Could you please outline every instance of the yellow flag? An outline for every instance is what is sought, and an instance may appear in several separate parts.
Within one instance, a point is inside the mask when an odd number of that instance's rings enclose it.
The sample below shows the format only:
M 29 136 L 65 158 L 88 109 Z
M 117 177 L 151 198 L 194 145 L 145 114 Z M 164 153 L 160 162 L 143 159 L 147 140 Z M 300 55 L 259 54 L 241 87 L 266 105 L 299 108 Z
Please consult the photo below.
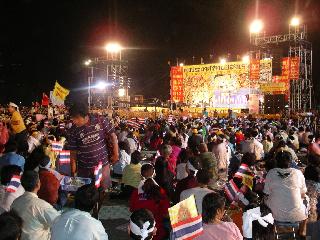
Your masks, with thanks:
M 186 220 L 194 218 L 198 216 L 198 212 L 196 206 L 194 195 L 193 195 L 188 198 L 180 202 L 172 207 L 168 209 L 171 223 L 171 225 L 174 225 L 180 222 L 182 222 Z
M 64 101 L 65 99 L 68 95 L 70 91 L 67 89 L 63 87 L 56 81 L 55 86 L 53 92 L 53 96 L 59 99 L 60 100 Z

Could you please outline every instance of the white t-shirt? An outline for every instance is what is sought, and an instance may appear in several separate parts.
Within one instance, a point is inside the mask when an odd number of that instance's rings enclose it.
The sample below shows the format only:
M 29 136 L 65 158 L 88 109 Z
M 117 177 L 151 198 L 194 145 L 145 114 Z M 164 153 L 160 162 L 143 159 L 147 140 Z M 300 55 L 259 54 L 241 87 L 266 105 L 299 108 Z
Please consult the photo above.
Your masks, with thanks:
M 184 200 L 191 196 L 192 195 L 196 196 L 195 197 L 197 209 L 199 214 L 202 214 L 202 203 L 204 196 L 210 193 L 215 192 L 207 188 L 196 187 L 194 188 L 188 189 L 181 192 L 180 197 L 180 201 Z
M 274 219 L 278 221 L 287 222 L 293 222 L 305 220 L 307 217 L 307 213 L 306 208 L 301 197 L 301 195 L 307 192 L 306 184 L 305 183 L 305 179 L 301 171 L 293 168 L 283 169 L 278 168 L 274 168 L 268 172 L 266 177 L 264 189 L 264 193 L 268 195 L 266 202 L 267 206 L 271 209 Z M 280 177 L 281 174 L 284 177 Z

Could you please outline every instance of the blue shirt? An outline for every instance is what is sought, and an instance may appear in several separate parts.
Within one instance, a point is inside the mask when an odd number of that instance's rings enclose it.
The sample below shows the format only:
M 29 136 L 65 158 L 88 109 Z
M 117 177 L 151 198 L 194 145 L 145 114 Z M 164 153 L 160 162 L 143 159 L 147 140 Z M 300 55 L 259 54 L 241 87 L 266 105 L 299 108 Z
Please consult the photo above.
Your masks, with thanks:
M 26 159 L 22 156 L 14 152 L 10 152 L 5 154 L 1 157 L 0 158 L 0 165 L 1 167 L 9 165 L 15 165 L 19 166 L 22 170 L 24 170 L 25 160 Z

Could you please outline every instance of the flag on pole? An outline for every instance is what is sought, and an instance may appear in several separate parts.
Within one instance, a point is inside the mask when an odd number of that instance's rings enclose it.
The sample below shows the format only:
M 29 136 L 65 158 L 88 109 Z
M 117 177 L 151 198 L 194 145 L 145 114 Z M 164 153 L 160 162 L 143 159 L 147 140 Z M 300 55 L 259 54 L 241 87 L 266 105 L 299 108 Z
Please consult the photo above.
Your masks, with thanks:
M 95 187 L 98 188 L 99 188 L 101 183 L 102 177 L 102 162 L 99 162 L 98 166 L 96 166 L 94 171 L 95 181 Z
M 174 206 L 168 209 L 172 228 L 174 237 L 175 240 L 189 240 L 193 239 L 197 237 L 203 233 L 202 220 L 202 216 L 198 214 L 196 206 L 194 194 L 188 198 L 180 202 Z
M 7 192 L 12 192 L 10 193 L 16 192 L 21 183 L 21 176 L 19 175 L 13 175 L 9 183 L 9 184 L 6 189 Z
M 70 91 L 67 89 L 63 87 L 56 81 L 53 92 L 53 96 L 58 99 L 62 101 L 66 100 L 65 99 L 68 95 Z
M 43 94 L 41 104 L 43 106 L 48 106 L 49 104 L 49 98 L 44 92 Z
M 69 150 L 63 150 L 59 152 L 59 163 L 62 164 L 69 164 L 70 162 L 70 155 L 71 155 Z
M 52 151 L 57 151 L 58 152 L 62 151 L 63 147 L 63 143 L 58 142 L 56 141 L 52 141 L 51 145 L 52 147 Z

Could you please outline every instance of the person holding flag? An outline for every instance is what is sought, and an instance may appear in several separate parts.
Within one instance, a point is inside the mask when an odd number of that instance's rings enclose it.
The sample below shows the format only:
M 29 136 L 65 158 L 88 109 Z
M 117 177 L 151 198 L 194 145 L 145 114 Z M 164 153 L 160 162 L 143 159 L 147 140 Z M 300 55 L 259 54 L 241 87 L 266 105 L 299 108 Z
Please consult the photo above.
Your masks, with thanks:
M 78 102 L 75 102 L 70 109 L 70 116 L 74 124 L 74 126 L 69 130 L 66 148 L 71 151 L 71 174 L 74 175 L 77 171 L 77 176 L 94 179 L 94 171 L 101 161 L 102 165 L 102 174 L 101 185 L 104 189 L 111 185 L 110 168 L 109 163 L 113 164 L 118 161 L 119 154 L 118 147 L 118 142 L 112 125 L 109 120 L 103 117 L 99 116 L 90 115 L 86 104 Z

